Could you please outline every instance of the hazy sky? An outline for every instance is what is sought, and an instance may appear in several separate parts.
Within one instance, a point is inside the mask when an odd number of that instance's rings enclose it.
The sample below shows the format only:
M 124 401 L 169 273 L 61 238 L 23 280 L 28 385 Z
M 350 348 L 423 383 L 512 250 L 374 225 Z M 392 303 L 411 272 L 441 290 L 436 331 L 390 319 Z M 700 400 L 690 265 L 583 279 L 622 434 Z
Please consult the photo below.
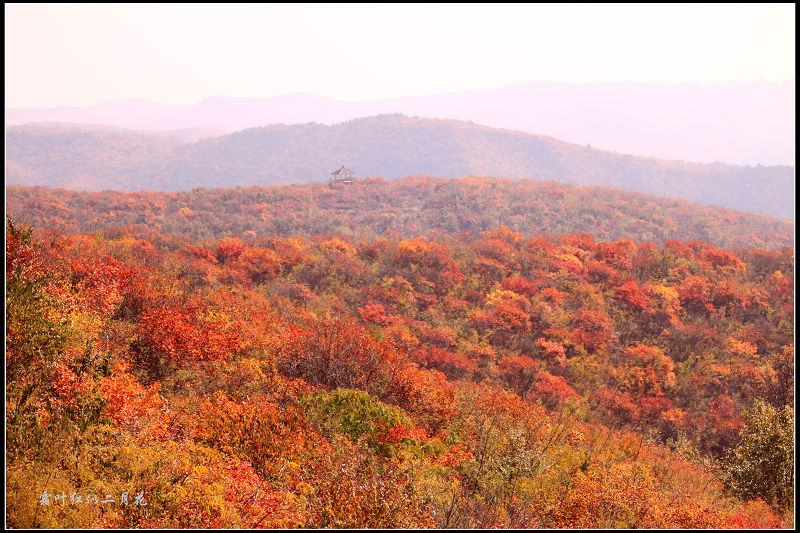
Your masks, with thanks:
M 107 99 L 140 98 L 171 104 L 191 104 L 213 95 L 263 97 L 302 92 L 344 100 L 366 100 L 498 87 L 524 81 L 592 82 L 603 81 L 665 82 L 794 81 L 795 4 L 574 4 L 409 5 L 349 4 L 5 4 L 6 107 L 20 108 L 62 105 L 91 105 Z

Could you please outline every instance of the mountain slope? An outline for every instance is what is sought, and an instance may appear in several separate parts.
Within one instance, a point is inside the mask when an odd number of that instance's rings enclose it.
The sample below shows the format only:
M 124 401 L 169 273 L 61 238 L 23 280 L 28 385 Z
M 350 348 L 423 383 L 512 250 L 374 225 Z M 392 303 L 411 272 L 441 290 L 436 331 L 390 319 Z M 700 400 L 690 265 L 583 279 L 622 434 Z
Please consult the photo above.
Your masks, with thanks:
M 399 115 L 381 115 L 329 126 L 314 123 L 299 125 L 272 125 L 190 143 L 144 136 L 30 127 L 7 128 L 7 183 L 95 190 L 110 188 L 125 190 L 185 190 L 196 186 L 213 187 L 301 183 L 326 179 L 341 163 L 355 170 L 357 175 L 393 178 L 416 174 L 452 177 L 479 175 L 518 179 L 550 180 L 585 185 L 600 185 L 733 208 L 786 219 L 794 216 L 793 166 L 745 167 L 720 164 L 708 165 L 616 154 L 564 142 L 557 139 L 451 120 L 412 118 Z
M 634 192 L 553 183 L 482 178 L 449 179 L 414 176 L 390 181 L 378 179 L 360 180 L 352 186 L 331 187 L 320 183 L 289 186 L 253 187 L 226 189 L 202 189 L 173 193 L 103 191 L 94 193 L 13 186 L 6 189 L 8 214 L 30 221 L 35 227 L 61 227 L 69 231 L 87 232 L 122 227 L 135 227 L 206 239 L 257 234 L 289 237 L 297 235 L 338 234 L 364 240 L 387 236 L 409 238 L 429 234 L 479 234 L 502 225 L 526 234 L 590 233 L 595 239 L 612 241 L 622 238 L 660 243 L 670 240 L 705 241 L 729 249 L 738 247 L 776 249 L 793 245 L 794 224 L 717 207 L 704 207 L 681 200 L 665 200 Z

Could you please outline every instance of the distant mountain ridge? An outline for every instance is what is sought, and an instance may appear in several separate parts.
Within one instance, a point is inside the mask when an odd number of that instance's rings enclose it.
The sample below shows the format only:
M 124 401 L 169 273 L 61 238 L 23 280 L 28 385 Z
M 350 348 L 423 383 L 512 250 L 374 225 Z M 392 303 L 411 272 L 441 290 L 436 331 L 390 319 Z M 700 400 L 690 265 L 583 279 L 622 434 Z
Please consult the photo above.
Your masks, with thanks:
M 38 185 L 85 190 L 101 189 L 175 191 L 195 188 L 301 183 L 324 180 L 342 163 L 361 176 L 393 178 L 421 174 L 444 177 L 487 176 L 515 179 L 549 180 L 584 185 L 598 185 L 721 206 L 786 219 L 794 217 L 794 168 L 789 166 L 747 167 L 719 164 L 710 165 L 615 154 L 546 137 L 451 120 L 410 118 L 400 115 L 382 115 L 329 126 L 314 123 L 299 125 L 272 125 L 190 143 L 171 138 L 87 130 L 75 130 L 25 126 L 7 128 L 7 184 Z
M 199 127 L 233 131 L 279 123 L 294 124 L 317 122 L 328 125 L 362 117 L 391 113 L 471 121 L 489 126 L 552 136 L 563 140 L 623 153 L 709 163 L 718 161 L 736 164 L 793 165 L 795 158 L 795 83 L 791 82 L 697 83 L 656 84 L 636 83 L 520 83 L 500 88 L 371 101 L 348 102 L 302 93 L 266 98 L 209 97 L 196 104 L 175 106 L 136 99 L 107 101 L 90 107 L 64 107 L 6 110 L 6 126 L 46 121 L 108 124 L 138 130 L 172 130 Z
M 171 130 L 139 130 L 106 124 L 77 123 L 67 122 L 35 122 L 26 125 L 34 127 L 46 127 L 67 130 L 71 129 L 105 131 L 120 133 L 125 133 L 135 135 L 145 135 L 161 137 L 174 137 L 182 141 L 189 142 L 215 137 L 227 134 L 228 132 L 211 128 L 199 127 L 186 128 Z

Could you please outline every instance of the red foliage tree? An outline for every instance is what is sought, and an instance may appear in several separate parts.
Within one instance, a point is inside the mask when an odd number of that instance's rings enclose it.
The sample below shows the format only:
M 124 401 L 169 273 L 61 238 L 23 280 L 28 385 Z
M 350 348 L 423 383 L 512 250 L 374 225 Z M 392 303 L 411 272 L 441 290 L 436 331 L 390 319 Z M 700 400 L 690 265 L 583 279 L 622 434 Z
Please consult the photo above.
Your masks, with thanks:
M 339 318 L 314 321 L 304 328 L 292 327 L 288 332 L 289 338 L 278 356 L 277 362 L 280 369 L 286 374 L 293 377 L 301 377 L 311 382 L 323 385 L 329 388 L 343 388 L 364 390 L 380 396 L 385 394 L 400 367 L 402 362 L 394 350 L 384 342 L 379 342 L 365 329 L 349 320 Z
M 541 400 L 545 406 L 553 409 L 559 406 L 568 399 L 578 394 L 569 385 L 564 377 L 560 376 L 556 376 L 544 371 L 539 371 L 533 390 L 532 396 Z
M 634 280 L 630 280 L 615 289 L 616 295 L 617 298 L 626 303 L 636 310 L 643 311 L 647 310 L 651 300 L 638 284 Z
M 500 360 L 498 366 L 500 377 L 515 391 L 523 398 L 533 385 L 538 376 L 539 370 L 539 364 L 529 357 L 522 355 L 506 357 Z
M 143 312 L 139 328 L 138 350 L 141 357 L 155 367 L 156 374 L 163 370 L 158 362 L 158 357 L 165 357 L 167 361 L 180 367 L 203 361 L 223 361 L 232 358 L 239 348 L 239 339 L 233 323 L 212 317 L 206 304 L 198 299 L 190 299 L 177 306 L 175 301 L 165 305 L 153 305 Z
M 605 312 L 586 309 L 582 309 L 576 313 L 572 323 L 574 330 L 573 336 L 577 342 L 583 344 L 586 349 L 591 352 L 595 352 L 602 348 L 612 338 L 614 327 L 613 323 Z
M 244 252 L 247 245 L 238 238 L 225 238 L 218 244 L 217 251 L 217 258 L 220 263 L 224 263 L 238 259 Z

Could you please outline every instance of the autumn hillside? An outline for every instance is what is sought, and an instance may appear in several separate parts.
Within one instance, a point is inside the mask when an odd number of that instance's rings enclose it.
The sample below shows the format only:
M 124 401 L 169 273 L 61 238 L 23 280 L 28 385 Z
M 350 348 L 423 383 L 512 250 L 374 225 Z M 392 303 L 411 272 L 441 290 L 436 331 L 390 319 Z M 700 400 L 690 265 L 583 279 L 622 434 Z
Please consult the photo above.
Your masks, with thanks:
M 794 250 L 725 249 L 697 240 L 653 242 L 599 239 L 585 233 L 544 236 L 498 227 L 481 233 L 361 239 L 339 235 L 253 234 L 234 237 L 195 238 L 170 234 L 169 218 L 148 213 L 162 228 L 146 221 L 78 235 L 6 220 L 6 522 L 11 528 L 760 528 L 792 528 L 794 492 Z M 83 196 L 80 209 L 94 209 L 98 196 Z M 136 209 L 142 197 L 116 196 Z M 293 196 L 323 191 L 303 188 L 289 191 Z
M 618 189 L 525 179 L 412 176 L 395 179 L 361 178 L 351 185 L 313 183 L 168 191 L 94 192 L 20 185 L 6 186 L 6 523 L 12 528 L 350 528 L 354 529 L 501 528 L 792 528 L 794 512 L 794 226 L 788 221 Z M 138 136 L 127 157 L 146 167 L 152 157 L 169 157 L 202 146 Z M 104 160 L 103 141 L 94 145 L 97 183 L 127 167 L 118 159 Z M 82 140 L 107 138 L 122 146 L 119 134 L 83 132 Z
M 561 141 L 551 137 L 499 129 L 453 120 L 414 118 L 398 115 L 381 115 L 328 126 L 313 123 L 298 125 L 271 125 L 186 144 L 175 139 L 122 133 L 33 126 L 7 127 L 7 182 L 11 184 L 38 185 L 86 190 L 140 190 L 173 191 L 204 187 L 222 187 L 302 183 L 321 180 L 343 163 L 362 176 L 381 176 L 389 179 L 418 174 L 446 177 L 487 176 L 515 179 L 549 180 L 582 185 L 600 185 L 742 210 L 787 219 L 794 218 L 794 167 L 785 166 L 754 167 L 672 161 L 619 154 Z
M 351 186 L 331 187 L 325 183 L 284 186 L 207 189 L 199 188 L 185 192 L 81 192 L 39 187 L 10 186 L 6 190 L 7 212 L 41 227 L 56 227 L 81 232 L 129 226 L 206 239 L 263 234 L 289 236 L 333 233 L 371 240 L 379 236 L 413 237 L 434 232 L 449 234 L 468 232 L 475 234 L 503 225 L 524 233 L 557 234 L 586 232 L 602 240 L 630 239 L 660 243 L 670 240 L 703 240 L 725 248 L 750 247 L 773 249 L 794 245 L 794 224 L 717 207 L 705 207 L 682 200 L 667 200 L 648 195 L 596 187 L 586 187 L 548 182 L 478 178 L 448 179 L 416 176 L 394 180 L 363 179 Z

